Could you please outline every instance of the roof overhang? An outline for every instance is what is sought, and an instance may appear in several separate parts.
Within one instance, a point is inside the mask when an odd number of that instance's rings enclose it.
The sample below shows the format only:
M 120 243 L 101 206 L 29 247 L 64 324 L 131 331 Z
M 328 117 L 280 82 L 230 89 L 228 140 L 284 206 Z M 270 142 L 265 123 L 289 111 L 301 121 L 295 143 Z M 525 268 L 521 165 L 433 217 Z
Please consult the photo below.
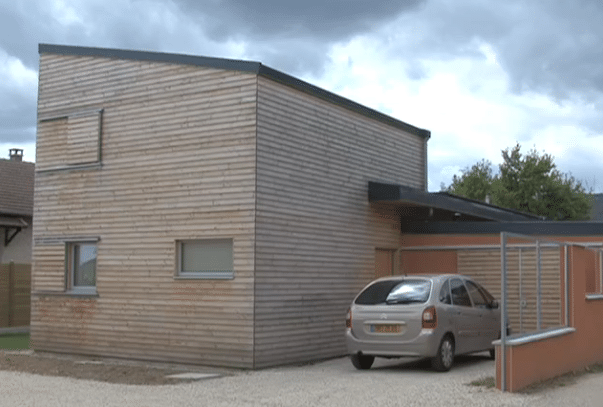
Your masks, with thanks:
M 400 185 L 375 182 L 369 181 L 369 202 L 395 205 L 400 211 L 402 219 L 410 222 L 423 221 L 435 222 L 439 221 L 472 222 L 507 222 L 540 221 L 544 219 L 538 216 L 504 208 L 478 201 L 468 199 L 445 193 L 431 193 L 418 189 Z
M 0 215 L 0 225 L 4 230 L 4 247 L 8 246 L 10 243 L 21 230 L 28 227 L 29 223 L 22 217 L 12 216 Z

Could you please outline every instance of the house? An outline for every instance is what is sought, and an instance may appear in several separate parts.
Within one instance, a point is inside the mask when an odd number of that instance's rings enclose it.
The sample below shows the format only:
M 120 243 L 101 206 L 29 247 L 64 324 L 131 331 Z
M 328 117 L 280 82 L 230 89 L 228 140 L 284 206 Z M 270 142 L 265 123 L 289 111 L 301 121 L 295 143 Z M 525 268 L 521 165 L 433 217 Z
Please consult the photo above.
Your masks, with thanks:
M 366 198 L 369 180 L 398 183 L 425 191 L 428 131 L 407 124 L 258 63 L 182 55 L 42 44 L 39 48 L 40 58 L 34 230 L 31 339 L 38 350 L 254 368 L 326 358 L 345 353 L 342 330 L 347 306 L 355 292 L 374 277 L 375 256 L 391 255 L 399 246 L 400 232 L 396 213 L 371 206 Z
M 20 327 L 29 325 L 30 312 L 29 303 L 32 239 L 32 228 L 34 177 L 34 163 L 23 162 L 23 149 L 10 149 L 10 159 L 0 159 L 0 328 L 13 327 Z
M 493 292 L 500 281 L 500 230 L 507 227 L 556 235 L 556 225 L 534 216 L 444 194 L 426 192 L 428 131 L 412 126 L 258 63 L 185 55 L 40 44 L 36 182 L 34 201 L 31 339 L 36 350 L 249 368 L 260 368 L 345 355 L 344 331 L 345 311 L 357 291 L 378 275 L 440 271 L 459 272 L 480 277 Z M 546 263 L 549 279 L 559 282 L 554 272 L 561 260 L 552 253 Z M 588 231 L 582 223 L 574 226 L 574 237 Z M 550 319 L 553 324 L 560 311 L 553 309 Z

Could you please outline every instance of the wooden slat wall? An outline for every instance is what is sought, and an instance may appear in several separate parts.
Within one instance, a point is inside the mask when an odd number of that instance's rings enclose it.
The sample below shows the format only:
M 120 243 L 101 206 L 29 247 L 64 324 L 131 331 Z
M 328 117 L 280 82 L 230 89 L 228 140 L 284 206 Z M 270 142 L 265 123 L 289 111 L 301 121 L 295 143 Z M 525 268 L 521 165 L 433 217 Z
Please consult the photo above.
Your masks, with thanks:
M 102 169 L 41 172 L 36 173 L 33 263 L 33 294 L 31 334 L 36 349 L 64 352 L 245 367 L 253 365 L 253 292 L 255 200 L 256 96 L 257 80 L 255 75 L 183 65 L 90 57 L 41 54 L 38 117 L 54 117 L 80 111 L 103 108 Z M 233 238 L 235 279 L 231 280 L 174 280 L 176 262 L 176 239 Z M 59 239 L 98 236 L 97 282 L 98 298 L 77 298 L 63 294 L 65 286 L 64 246 Z M 37 153 L 39 170 L 56 157 L 70 163 L 60 136 L 60 122 L 39 122 Z
M 509 319 L 513 333 L 536 330 L 536 321 L 537 317 L 536 306 L 537 269 L 535 248 L 509 248 L 507 260 L 508 274 L 508 291 Z M 562 270 L 560 266 L 560 248 L 542 247 L 541 252 L 541 258 L 542 278 L 541 282 L 542 298 L 542 328 L 561 326 L 561 282 Z M 501 254 L 500 249 L 485 250 L 458 250 L 458 272 L 473 277 L 492 293 L 496 298 L 500 299 L 501 291 Z M 527 302 L 520 315 L 520 251 L 521 253 L 521 286 L 522 298 Z
M 25 264 L 7 263 L 9 264 L 0 264 L 0 328 L 7 327 L 17 327 L 28 326 L 30 323 L 30 296 L 31 274 L 31 264 Z
M 257 192 L 255 320 L 255 366 L 259 367 L 331 357 L 346 353 L 344 335 L 346 310 L 357 291 L 375 277 L 375 248 L 398 249 L 400 241 L 399 217 L 393 208 L 368 204 L 368 180 L 398 183 L 418 188 L 424 188 L 425 140 L 264 78 L 260 77 L 258 91 Z

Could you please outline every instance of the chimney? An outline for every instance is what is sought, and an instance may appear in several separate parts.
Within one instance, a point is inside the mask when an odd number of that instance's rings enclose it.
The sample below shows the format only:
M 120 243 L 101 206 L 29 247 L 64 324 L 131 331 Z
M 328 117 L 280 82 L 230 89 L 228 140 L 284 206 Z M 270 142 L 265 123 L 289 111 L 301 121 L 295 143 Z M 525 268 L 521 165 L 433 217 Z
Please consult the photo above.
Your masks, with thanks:
M 14 148 L 9 150 L 10 154 L 10 160 L 16 162 L 22 162 L 23 154 L 23 149 L 20 149 Z

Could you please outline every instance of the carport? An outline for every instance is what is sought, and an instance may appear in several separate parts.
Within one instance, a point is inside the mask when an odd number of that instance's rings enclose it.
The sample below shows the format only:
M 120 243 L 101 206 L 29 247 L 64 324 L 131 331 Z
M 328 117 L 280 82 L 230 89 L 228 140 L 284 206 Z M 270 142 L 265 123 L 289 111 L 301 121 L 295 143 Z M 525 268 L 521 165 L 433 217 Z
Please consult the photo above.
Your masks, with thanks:
M 429 193 L 398 185 L 369 183 L 369 202 L 380 205 L 394 206 L 399 216 L 401 235 L 396 274 L 419 274 L 439 272 L 466 274 L 475 278 L 500 300 L 502 264 L 506 269 L 506 311 L 514 334 L 509 343 L 514 346 L 507 354 L 517 363 L 521 360 L 530 360 L 536 364 L 538 357 L 548 358 L 551 353 L 543 353 L 531 343 L 543 341 L 550 347 L 549 338 L 572 333 L 571 339 L 556 339 L 579 343 L 579 328 L 582 318 L 578 316 L 573 320 L 568 320 L 568 313 L 582 312 L 591 313 L 603 298 L 601 256 L 603 245 L 603 223 L 586 221 L 579 222 L 551 221 L 540 217 L 442 193 Z M 514 391 L 536 380 L 541 380 L 580 367 L 603 360 L 603 349 L 595 348 L 583 351 L 577 360 L 566 360 L 545 369 L 526 369 L 513 364 L 507 359 L 506 383 L 498 380 L 498 387 Z M 516 238 L 501 245 L 501 235 L 512 233 Z M 498 375 L 502 374 L 498 360 Z M 525 353 L 527 349 L 532 349 L 532 354 Z M 519 374 L 523 369 L 530 374 Z M 569 274 L 564 273 L 569 266 Z

